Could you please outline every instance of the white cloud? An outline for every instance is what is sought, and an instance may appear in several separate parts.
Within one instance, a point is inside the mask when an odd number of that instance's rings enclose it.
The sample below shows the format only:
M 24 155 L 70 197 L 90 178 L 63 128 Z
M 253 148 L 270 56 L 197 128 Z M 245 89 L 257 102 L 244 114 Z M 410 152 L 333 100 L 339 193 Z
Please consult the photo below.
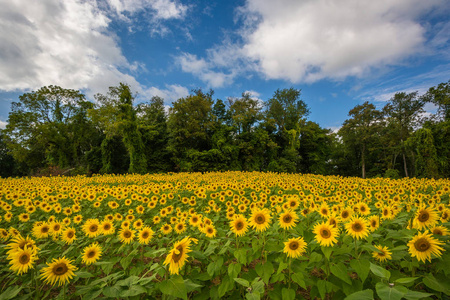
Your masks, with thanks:
M 133 89 L 140 92 L 147 88 L 140 85 L 132 74 L 146 68 L 139 62 L 129 61 L 122 53 L 117 36 L 109 30 L 109 23 L 119 15 L 130 17 L 137 13 L 150 11 L 149 19 L 158 21 L 173 18 L 183 18 L 187 7 L 174 1 L 166 0 L 141 1 L 135 0 L 108 0 L 108 5 L 105 1 L 57 0 L 46 0 L 34 1 L 20 0 L 14 1 L 0 0 L 0 70 L 0 90 L 7 91 L 34 89 L 50 84 L 59 85 L 65 88 L 83 89 L 90 95 L 99 92 L 106 92 L 108 87 L 116 85 L 120 82 L 125 82 L 131 85 Z M 110 12 L 112 7 L 116 13 Z
M 229 73 L 231 76 L 223 84 L 231 83 L 237 75 L 256 70 L 267 79 L 283 79 L 293 83 L 304 82 L 313 82 L 326 78 L 340 80 L 350 76 L 362 77 L 374 69 L 402 63 L 404 59 L 418 53 L 425 53 L 426 48 L 433 43 L 442 47 L 448 40 L 447 24 L 440 24 L 441 30 L 434 33 L 436 37 L 430 44 L 426 44 L 429 28 L 417 21 L 424 15 L 436 8 L 446 7 L 446 0 L 395 0 L 364 1 L 346 0 L 337 1 L 323 0 L 307 0 L 303 1 L 291 0 L 247 0 L 246 4 L 237 10 L 244 24 L 238 32 L 240 40 L 232 43 L 226 39 L 222 45 L 216 45 L 206 51 L 205 58 L 195 58 L 195 62 L 200 62 L 207 66 L 207 70 L 215 70 L 221 67 L 221 74 Z M 185 67 L 182 69 L 208 82 L 209 78 L 205 78 L 204 72 L 197 72 Z
M 0 129 L 5 129 L 7 124 L 9 124 L 7 122 L 3 121 L 0 120 Z
M 212 71 L 215 66 L 213 62 L 208 62 L 204 59 L 198 59 L 197 56 L 189 53 L 184 53 L 176 58 L 177 62 L 181 67 L 184 72 L 190 73 L 198 77 L 203 81 L 207 83 L 208 87 L 216 88 L 224 86 L 232 82 L 235 75 L 236 74 L 232 72 L 226 75 L 224 72 L 216 71 Z
M 361 76 L 372 68 L 395 63 L 420 49 L 425 40 L 425 29 L 415 19 L 419 14 L 427 12 L 440 1 L 403 0 L 399 1 L 356 1 L 352 0 L 334 1 L 323 0 L 311 1 L 291 1 L 249 0 L 245 8 L 246 12 L 251 15 L 258 15 L 261 20 L 245 33 L 245 53 L 258 64 L 260 72 L 268 79 L 284 79 L 294 82 L 307 81 L 311 82 L 326 78 L 343 78 L 347 76 Z
M 166 89 L 161 89 L 154 87 L 147 89 L 143 92 L 145 96 L 149 97 L 150 98 L 154 96 L 158 96 L 162 98 L 163 98 L 165 103 L 168 104 L 177 100 L 180 98 L 185 97 L 189 95 L 189 92 L 187 88 L 179 85 L 168 85 L 167 84 Z

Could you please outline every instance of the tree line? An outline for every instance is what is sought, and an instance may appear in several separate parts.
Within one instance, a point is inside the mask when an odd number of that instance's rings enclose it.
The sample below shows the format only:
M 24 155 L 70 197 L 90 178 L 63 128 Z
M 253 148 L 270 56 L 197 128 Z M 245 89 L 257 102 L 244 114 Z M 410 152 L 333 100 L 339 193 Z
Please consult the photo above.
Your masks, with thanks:
M 397 93 L 379 110 L 370 102 L 357 105 L 349 111 L 348 118 L 336 133 L 308 120 L 309 108 L 301 98 L 301 91 L 293 88 L 276 90 L 271 98 L 264 102 L 254 99 L 246 92 L 239 98 L 214 99 L 214 91 L 193 90 L 189 96 L 177 99 L 167 111 L 162 98 L 154 97 L 146 102 L 136 105 L 134 96 L 129 86 L 122 83 L 109 89 L 108 94 L 96 94 L 94 102 L 88 101 L 80 91 L 53 86 L 47 86 L 20 96 L 18 101 L 12 103 L 6 128 L 0 131 L 0 177 L 43 174 L 59 169 L 63 174 L 189 172 L 224 171 L 229 170 L 314 173 L 315 174 L 369 177 L 381 176 L 393 178 L 408 177 L 425 177 L 429 178 L 450 177 L 450 81 L 430 88 L 424 95 L 414 93 Z M 425 114 L 424 107 L 428 102 L 438 107 L 435 114 Z

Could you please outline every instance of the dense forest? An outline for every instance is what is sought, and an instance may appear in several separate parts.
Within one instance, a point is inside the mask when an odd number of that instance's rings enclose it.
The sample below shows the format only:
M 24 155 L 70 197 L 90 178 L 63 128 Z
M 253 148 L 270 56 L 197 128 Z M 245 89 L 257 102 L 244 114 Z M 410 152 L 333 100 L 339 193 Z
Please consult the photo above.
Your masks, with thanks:
M 146 102 L 135 105 L 135 97 L 129 86 L 125 84 L 110 88 L 107 94 L 96 94 L 94 102 L 88 101 L 80 91 L 49 86 L 21 95 L 18 102 L 13 102 L 5 130 L 0 130 L 0 176 L 7 176 L 110 173 L 198 172 L 236 170 L 249 171 L 296 172 L 332 175 L 371 177 L 381 176 L 393 178 L 408 177 L 420 177 L 433 178 L 450 177 L 450 81 L 430 88 L 423 96 L 416 93 L 397 93 L 380 109 L 368 102 L 357 105 L 349 111 L 348 118 L 337 133 L 308 120 L 309 108 L 301 98 L 301 91 L 293 88 L 275 91 L 272 97 L 263 103 L 244 93 L 241 98 L 214 99 L 214 91 L 193 90 L 190 96 L 176 100 L 166 112 L 163 98 L 155 97 Z M 425 114 L 424 107 L 428 102 L 438 107 L 435 114 Z

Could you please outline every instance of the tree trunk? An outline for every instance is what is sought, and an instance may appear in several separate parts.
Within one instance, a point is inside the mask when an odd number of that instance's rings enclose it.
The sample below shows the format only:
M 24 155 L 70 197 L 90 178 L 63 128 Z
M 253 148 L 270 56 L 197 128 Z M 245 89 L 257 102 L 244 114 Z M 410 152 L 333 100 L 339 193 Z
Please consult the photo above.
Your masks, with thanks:
M 404 166 L 405 176 L 408 177 L 409 177 L 407 168 L 406 159 L 405 153 L 403 151 L 403 158 Z

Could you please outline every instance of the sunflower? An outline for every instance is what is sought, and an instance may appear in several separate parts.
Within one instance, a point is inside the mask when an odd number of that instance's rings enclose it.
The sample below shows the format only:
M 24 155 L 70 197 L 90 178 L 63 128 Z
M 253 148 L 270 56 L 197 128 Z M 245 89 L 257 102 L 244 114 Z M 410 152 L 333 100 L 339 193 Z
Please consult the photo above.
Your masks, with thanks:
M 313 232 L 316 234 L 315 238 L 317 242 L 319 242 L 321 246 L 333 246 L 333 244 L 337 242 L 338 230 L 338 228 L 334 228 L 334 227 L 324 222 L 318 224 L 314 226 Z
M 107 219 L 104 219 L 100 224 L 100 229 L 102 234 L 105 235 L 110 235 L 114 233 L 115 231 L 115 229 L 113 223 Z
M 89 265 L 96 262 L 100 257 L 102 253 L 102 249 L 101 246 L 99 246 L 97 242 L 96 242 L 84 248 L 83 253 L 82 262 L 86 263 L 86 265 Z
M 82 228 L 83 228 L 83 230 L 88 237 L 93 238 L 97 236 L 101 233 L 99 220 L 97 219 L 88 219 L 84 224 Z
M 175 232 L 178 234 L 180 234 L 184 232 L 187 228 L 185 224 L 183 223 L 185 222 L 178 222 L 174 227 Z
M 171 225 L 166 223 L 167 224 L 162 225 L 160 229 L 164 235 L 167 235 L 171 233 L 172 231 L 173 230 Z
M 350 208 L 346 208 L 341 211 L 339 216 L 342 221 L 346 221 L 350 219 L 352 216 L 353 212 Z
M 322 217 L 327 218 L 329 216 L 330 212 L 329 206 L 325 203 L 322 203 L 319 209 L 318 210 L 319 213 Z
M 132 242 L 134 238 L 135 234 L 135 231 L 131 229 L 127 228 L 122 228 L 119 232 L 119 240 L 123 243 L 128 244 Z
M 188 237 L 187 237 L 182 240 L 175 243 L 172 250 L 171 249 L 163 264 L 165 265 L 169 264 L 169 272 L 172 274 L 179 274 L 179 270 L 183 267 L 188 257 L 187 253 L 192 252 L 189 248 L 191 241 L 192 240 Z
M 285 245 L 283 252 L 286 253 L 288 257 L 296 258 L 302 255 L 305 251 L 306 245 L 307 245 L 303 238 L 302 237 L 300 238 L 292 238 L 288 240 L 288 241 L 284 243 Z
M 19 215 L 19 219 L 21 222 L 25 222 L 29 221 L 29 218 L 30 220 L 29 214 L 25 213 L 23 213 Z
M 421 230 L 433 227 L 436 225 L 439 218 L 437 213 L 434 209 L 430 208 L 425 207 L 427 206 L 421 205 L 416 213 L 413 223 L 413 227 L 418 229 Z
M 333 214 L 328 218 L 326 223 L 334 227 L 335 228 L 337 228 L 339 223 L 339 219 Z
M 161 222 L 161 218 L 158 216 L 154 216 L 152 220 L 153 224 L 159 224 Z
M 408 250 L 412 257 L 416 257 L 419 261 L 423 261 L 427 260 L 431 262 L 431 256 L 432 254 L 437 257 L 441 257 L 441 251 L 445 250 L 439 246 L 444 243 L 434 238 L 433 238 L 431 234 L 428 234 L 428 230 L 423 233 L 420 233 L 414 236 L 412 240 L 408 242 L 409 250 Z
M 271 219 L 270 215 L 270 211 L 267 209 L 262 209 L 258 208 L 254 210 L 253 210 L 251 215 L 249 219 L 249 225 L 253 227 L 254 230 L 255 228 L 257 232 L 261 232 L 266 230 L 269 226 Z
M 12 240 L 6 247 L 7 249 L 11 249 L 6 253 L 9 255 L 20 249 L 24 251 L 25 247 L 32 251 L 35 255 L 39 249 L 40 250 L 36 245 L 35 241 L 27 236 L 26 238 L 22 237 L 19 233 L 19 235 L 15 236 Z
M 204 229 L 204 231 L 205 235 L 209 238 L 214 238 L 216 235 L 217 231 L 213 225 L 206 225 Z
M 379 228 L 380 224 L 380 221 L 378 216 L 376 215 L 374 215 L 370 217 L 368 221 L 369 221 L 369 226 L 371 227 L 369 227 L 372 232 Z
M 294 211 L 287 210 L 280 214 L 279 221 L 279 223 L 280 227 L 286 230 L 288 230 L 292 228 L 296 225 L 296 221 L 297 222 L 299 217 L 298 216 Z
M 361 202 L 358 207 L 359 208 L 359 212 L 360 214 L 365 216 L 370 214 L 371 211 L 369 207 L 366 203 L 362 202 Z
M 62 234 L 62 240 L 67 244 L 72 244 L 75 239 L 76 241 L 76 232 L 74 228 L 70 227 L 69 227 L 65 229 Z
M 154 232 L 150 227 L 146 226 L 145 226 L 140 229 L 138 236 L 138 242 L 141 244 L 148 244 L 152 238 L 154 234 Z
M 49 235 L 50 227 L 48 223 L 44 222 L 40 223 L 37 223 L 33 226 L 32 233 L 33 236 L 38 239 L 45 238 L 47 238 Z
M 447 236 L 449 232 L 447 228 L 443 226 L 436 226 L 430 229 L 430 230 L 433 235 L 443 236 Z
M 42 272 L 41 276 L 45 282 L 54 285 L 58 282 L 58 287 L 66 283 L 75 276 L 74 272 L 78 268 L 71 264 L 72 260 L 69 260 L 64 257 L 55 259 L 49 264 L 47 263 L 48 267 L 43 268 L 41 271 Z
M 29 249 L 26 245 L 23 249 L 19 248 L 14 251 L 8 258 L 10 260 L 9 264 L 11 264 L 10 269 L 20 275 L 23 273 L 27 273 L 28 269 L 32 269 L 34 261 L 38 259 L 37 255 L 33 249 Z
M 136 220 L 133 224 L 133 227 L 136 229 L 141 229 L 143 226 L 144 225 L 142 220 L 140 219 Z
M 383 262 L 387 260 L 391 260 L 392 258 L 391 254 L 393 253 L 387 248 L 389 247 L 379 245 L 375 245 L 375 248 L 379 251 L 374 251 L 372 254 L 372 256 L 376 259 L 381 262 Z
M 199 226 L 198 225 L 201 221 L 201 215 L 193 214 L 189 220 L 190 225 L 195 227 Z
M 368 229 L 370 225 L 369 225 L 367 220 L 363 218 L 357 217 L 356 218 L 352 218 L 349 222 L 345 224 L 345 228 L 346 228 L 348 234 L 355 238 L 360 239 L 362 239 L 369 235 L 369 231 Z
M 50 228 L 49 233 L 54 237 L 59 236 L 62 232 L 64 228 L 64 226 L 61 222 L 57 221 L 50 223 Z
M 232 232 L 235 233 L 236 236 L 244 236 L 248 229 L 248 223 L 246 219 L 243 215 L 239 214 L 238 213 L 232 221 L 230 221 L 230 227 Z

